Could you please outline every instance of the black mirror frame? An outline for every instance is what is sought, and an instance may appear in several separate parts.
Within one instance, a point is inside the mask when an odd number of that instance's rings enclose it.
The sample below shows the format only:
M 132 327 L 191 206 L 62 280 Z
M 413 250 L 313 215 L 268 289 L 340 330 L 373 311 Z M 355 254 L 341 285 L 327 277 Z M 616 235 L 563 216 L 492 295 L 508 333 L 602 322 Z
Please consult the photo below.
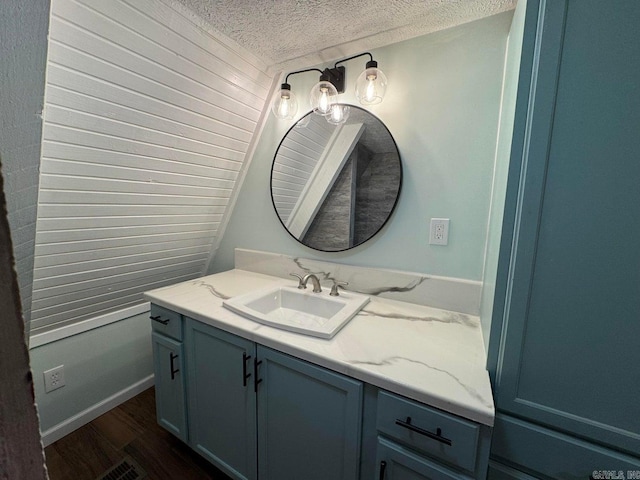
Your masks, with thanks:
M 282 144 L 288 135 L 298 124 L 302 120 L 310 115 L 314 115 L 313 111 L 308 112 L 307 114 L 301 117 L 289 128 L 280 141 L 274 155 L 271 167 L 270 176 L 270 189 L 272 204 L 277 217 L 285 231 L 295 240 L 302 245 L 313 250 L 326 253 L 335 253 L 347 251 L 353 249 L 362 245 L 376 236 L 384 227 L 389 221 L 396 209 L 402 189 L 403 181 L 403 168 L 400 153 L 395 139 L 384 122 L 368 110 L 361 107 L 348 104 L 340 104 L 347 105 L 351 108 L 356 108 L 364 111 L 376 119 L 384 127 L 392 141 L 398 155 L 399 173 L 400 171 L 397 193 L 393 205 L 384 221 L 381 224 L 368 238 L 355 245 L 346 248 L 334 250 L 325 250 L 305 244 L 291 233 L 282 220 L 276 207 L 272 187 L 275 162 L 278 152 Z

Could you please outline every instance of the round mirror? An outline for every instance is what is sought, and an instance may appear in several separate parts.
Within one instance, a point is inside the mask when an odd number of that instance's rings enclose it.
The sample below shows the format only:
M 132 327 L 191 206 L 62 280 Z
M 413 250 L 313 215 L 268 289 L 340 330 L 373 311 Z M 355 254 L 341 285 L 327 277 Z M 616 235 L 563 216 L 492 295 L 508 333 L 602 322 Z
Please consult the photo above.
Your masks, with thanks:
M 402 182 L 402 167 L 396 143 L 385 125 L 368 111 L 354 106 L 340 105 L 341 115 L 348 116 L 345 122 L 335 125 L 335 118 L 309 113 L 298 121 L 285 135 L 276 152 L 271 173 L 271 188 L 272 200 L 279 219 L 287 230 L 294 238 L 310 248 L 323 251 L 342 251 L 359 245 L 373 237 L 387 222 L 397 202 Z

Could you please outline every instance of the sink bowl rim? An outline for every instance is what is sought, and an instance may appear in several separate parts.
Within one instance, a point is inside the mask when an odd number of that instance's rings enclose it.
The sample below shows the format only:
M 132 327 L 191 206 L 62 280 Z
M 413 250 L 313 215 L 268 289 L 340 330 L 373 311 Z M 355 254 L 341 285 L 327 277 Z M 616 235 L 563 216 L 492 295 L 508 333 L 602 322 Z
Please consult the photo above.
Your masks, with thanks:
M 315 294 L 310 288 L 304 289 L 299 289 L 295 286 L 287 285 L 273 285 L 253 290 L 244 294 L 238 295 L 223 301 L 223 306 L 232 311 L 246 318 L 268 326 L 309 336 L 330 339 L 334 337 L 370 300 L 369 296 L 361 294 L 345 291 L 338 296 L 330 296 L 328 288 Z M 275 320 L 267 315 L 247 305 L 270 295 L 283 291 L 294 295 L 306 296 L 335 304 L 342 304 L 341 310 L 328 319 L 324 324 L 316 328 L 302 326 Z M 301 311 L 301 315 L 314 315 L 313 313 Z

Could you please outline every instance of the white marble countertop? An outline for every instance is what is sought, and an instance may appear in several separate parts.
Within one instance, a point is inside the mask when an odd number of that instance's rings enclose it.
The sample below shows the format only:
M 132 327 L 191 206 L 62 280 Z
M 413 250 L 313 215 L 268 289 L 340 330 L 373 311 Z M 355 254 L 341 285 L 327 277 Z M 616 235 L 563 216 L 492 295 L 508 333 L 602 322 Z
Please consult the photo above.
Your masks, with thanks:
M 479 317 L 408 303 L 375 297 L 331 340 L 322 339 L 286 331 L 260 324 L 245 318 L 223 307 L 222 300 L 270 285 L 297 285 L 296 281 L 236 269 L 147 292 L 144 296 L 151 302 L 263 345 L 443 410 L 492 427 L 495 414 L 489 378 L 486 367 Z

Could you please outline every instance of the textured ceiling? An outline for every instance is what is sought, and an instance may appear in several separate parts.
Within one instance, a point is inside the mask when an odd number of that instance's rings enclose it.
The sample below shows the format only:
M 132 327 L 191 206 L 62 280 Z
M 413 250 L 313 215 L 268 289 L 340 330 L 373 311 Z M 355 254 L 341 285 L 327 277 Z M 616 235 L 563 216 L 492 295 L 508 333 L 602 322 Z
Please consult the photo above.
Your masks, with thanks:
M 328 61 L 472 21 L 514 8 L 516 0 L 265 0 L 177 0 L 212 28 L 222 33 L 263 60 L 271 70 L 282 70 L 294 65 L 298 68 Z

